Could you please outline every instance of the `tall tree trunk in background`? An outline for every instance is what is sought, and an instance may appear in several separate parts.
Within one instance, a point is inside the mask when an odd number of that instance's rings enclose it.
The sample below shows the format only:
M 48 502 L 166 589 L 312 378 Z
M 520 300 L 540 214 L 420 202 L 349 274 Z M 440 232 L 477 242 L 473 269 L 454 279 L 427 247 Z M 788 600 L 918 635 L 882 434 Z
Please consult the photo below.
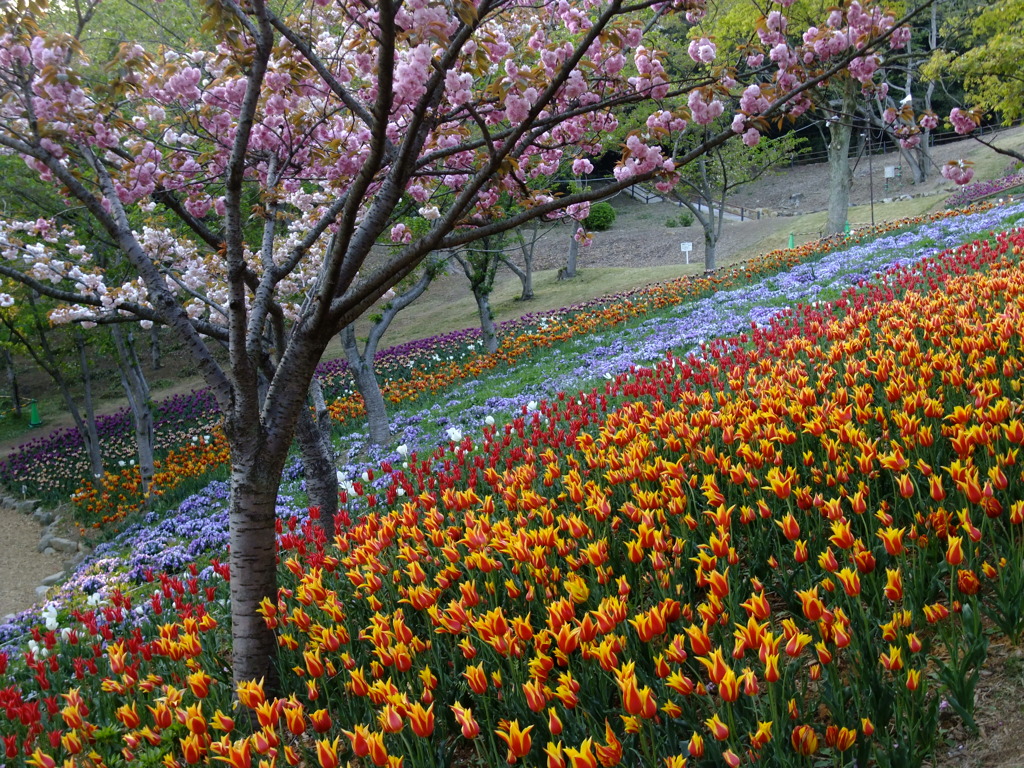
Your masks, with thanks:
M 528 301 L 534 298 L 532 263 L 538 236 L 539 222 L 534 218 L 530 231 L 529 242 L 522 234 L 520 229 L 516 229 L 514 234 L 518 241 L 523 257 L 523 267 L 521 268 L 510 259 L 502 256 L 500 260 L 519 278 L 522 287 L 519 301 Z
M 5 347 L 3 349 L 3 358 L 10 396 L 12 400 L 12 409 L 14 414 L 17 418 L 21 418 L 21 400 L 18 381 L 13 357 L 9 349 Z
M 390 438 L 389 419 L 380 386 L 373 368 L 373 357 L 365 352 L 360 353 L 353 326 L 349 325 L 341 331 L 341 339 L 346 358 L 357 389 L 363 399 L 370 442 L 376 445 L 386 444 Z
M 926 128 L 922 130 L 922 139 L 916 151 L 919 159 L 919 164 L 922 169 L 922 180 L 926 180 L 933 173 L 934 161 L 931 154 L 931 130 Z M 928 41 L 928 57 L 932 55 L 938 46 L 938 34 L 939 30 L 937 18 L 937 10 L 938 2 L 933 2 L 930 9 Z M 935 80 L 929 80 L 924 94 L 924 109 L 927 113 L 932 111 L 932 99 L 935 88 Z
M 321 384 L 319 379 L 314 377 L 309 385 L 309 394 L 317 426 L 328 449 L 332 462 L 335 457 L 332 439 L 332 423 Z
M 843 232 L 848 220 L 852 176 L 849 156 L 854 114 L 856 105 L 855 101 L 857 81 L 848 76 L 843 83 L 843 91 L 840 105 L 834 119 L 828 124 L 829 199 L 828 214 L 824 233 L 826 237 Z
M 486 352 L 490 354 L 496 353 L 498 348 L 498 338 L 492 310 L 489 301 L 489 291 L 474 291 L 474 298 L 477 305 L 481 331 L 481 341 Z
M 325 533 L 329 542 L 334 536 L 334 520 L 338 510 L 339 489 L 333 449 L 321 428 L 313 411 L 309 407 L 301 409 L 296 426 L 296 440 L 300 448 L 305 474 L 305 486 L 310 505 L 319 509 L 318 525 Z
M 577 264 L 579 249 L 579 242 L 576 236 L 578 227 L 574 227 L 570 240 L 566 266 L 559 276 L 560 279 L 571 279 L 577 277 Z
M 100 439 L 98 434 L 92 390 L 92 377 L 86 347 L 81 329 L 76 327 L 74 331 L 74 341 L 78 353 L 83 385 L 83 405 L 85 412 L 85 417 L 83 424 L 87 434 L 86 444 L 94 477 L 97 481 L 102 481 L 104 471 Z
M 149 345 L 151 365 L 154 370 L 158 370 L 162 368 L 162 364 L 160 343 L 158 326 L 154 324 L 149 330 Z
M 27 304 L 31 311 L 31 319 L 35 334 L 35 342 L 31 339 L 8 317 L 0 315 L 0 320 L 7 327 L 12 339 L 18 342 L 25 351 L 42 370 L 46 372 L 59 390 L 85 448 L 93 487 L 102 492 L 104 468 L 95 418 L 90 405 L 84 419 L 69 384 L 60 367 L 60 359 L 49 343 L 48 333 L 53 330 L 41 321 L 38 307 L 30 294 Z M 75 329 L 76 344 L 80 345 L 80 360 L 85 360 L 81 355 L 84 350 L 80 329 Z M 83 380 L 88 380 L 88 367 L 85 359 L 86 367 L 82 370 Z
M 111 329 L 111 336 L 115 345 L 121 382 L 128 401 L 134 424 L 142 492 L 148 506 L 155 469 L 154 444 L 154 428 L 151 393 L 135 349 L 132 333 L 125 333 L 121 327 L 114 325 Z
M 481 334 L 481 341 L 487 353 L 494 354 L 498 348 L 498 336 L 489 300 L 489 296 L 492 290 L 501 251 L 502 238 L 485 237 L 480 242 L 482 247 L 478 249 L 470 248 L 465 255 L 455 252 L 454 257 L 458 261 L 470 283 L 471 290 L 477 305 Z
M 361 352 L 353 325 L 346 326 L 339 334 L 343 349 L 357 389 L 364 401 L 370 441 L 376 445 L 385 445 L 390 439 L 390 426 L 386 405 L 374 370 L 373 363 L 380 341 L 396 316 L 422 295 L 441 269 L 448 257 L 430 256 L 417 281 L 403 290 L 384 306 L 383 310 L 370 329 L 365 345 Z M 326 418 L 326 405 L 322 414 Z

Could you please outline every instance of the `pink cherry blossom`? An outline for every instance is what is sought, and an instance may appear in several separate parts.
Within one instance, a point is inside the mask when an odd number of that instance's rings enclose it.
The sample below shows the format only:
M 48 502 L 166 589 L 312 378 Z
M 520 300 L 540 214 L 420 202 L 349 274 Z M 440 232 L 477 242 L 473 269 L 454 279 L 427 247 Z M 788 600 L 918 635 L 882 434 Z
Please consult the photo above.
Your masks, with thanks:
M 724 111 L 724 105 L 712 95 L 707 96 L 699 90 L 693 90 L 688 97 L 688 104 L 694 122 L 703 125 L 708 125 L 720 116 Z
M 706 37 L 703 37 L 698 40 L 691 40 L 688 49 L 688 54 L 693 61 L 697 63 L 710 63 L 715 60 L 717 53 L 717 46 Z
M 971 133 L 977 128 L 979 122 L 973 114 L 957 108 L 953 108 L 950 113 L 949 118 L 956 133 L 964 135 Z
M 951 161 L 943 166 L 941 172 L 942 176 L 952 181 L 958 185 L 964 185 L 970 182 L 974 175 L 974 171 L 971 163 L 962 159 L 957 161 Z
M 578 158 L 572 162 L 572 171 L 575 176 L 581 176 L 591 174 L 594 167 L 590 160 L 585 158 Z

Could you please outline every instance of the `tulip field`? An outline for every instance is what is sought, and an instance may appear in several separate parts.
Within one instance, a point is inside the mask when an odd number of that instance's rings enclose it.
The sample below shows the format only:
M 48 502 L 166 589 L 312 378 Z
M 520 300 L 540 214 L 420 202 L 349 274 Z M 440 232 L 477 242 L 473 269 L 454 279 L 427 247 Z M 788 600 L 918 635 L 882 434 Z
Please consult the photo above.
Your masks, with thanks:
M 217 480 L 171 507 L 139 514 L 44 605 L 0 628 L 0 766 L 102 766 L 498 766 L 920 766 L 941 744 L 940 718 L 975 729 L 974 693 L 990 642 L 1019 643 L 1024 633 L 1024 230 L 1013 228 L 1024 206 L 1008 206 L 901 224 L 834 246 L 781 251 L 712 278 L 683 280 L 520 322 L 493 359 L 468 350 L 471 334 L 394 351 L 385 391 L 394 406 L 394 446 L 368 451 L 358 428 L 359 401 L 344 392 L 344 370 L 326 367 L 341 422 L 343 499 L 336 538 L 328 542 L 303 504 L 301 465 L 291 466 L 279 500 L 280 591 L 260 609 L 281 646 L 278 679 L 230 686 L 224 482 Z M 215 434 L 177 449 L 171 462 L 224 462 Z M 120 510 L 99 498 L 81 500 L 93 517 L 119 519 L 131 504 Z

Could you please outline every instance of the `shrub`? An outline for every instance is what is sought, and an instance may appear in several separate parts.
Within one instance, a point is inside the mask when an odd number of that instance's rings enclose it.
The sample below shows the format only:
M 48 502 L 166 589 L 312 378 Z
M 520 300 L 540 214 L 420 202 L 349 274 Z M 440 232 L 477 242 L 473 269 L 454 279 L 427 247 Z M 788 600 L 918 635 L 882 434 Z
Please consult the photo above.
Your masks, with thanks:
M 666 222 L 666 226 L 670 228 L 681 227 L 690 227 L 694 222 L 694 216 L 689 210 L 683 211 L 676 217 L 670 217 Z
M 616 217 L 615 209 L 608 203 L 602 202 L 598 202 L 591 206 L 589 216 L 584 220 L 584 225 L 587 230 L 596 231 L 605 231 L 611 228 L 615 221 Z

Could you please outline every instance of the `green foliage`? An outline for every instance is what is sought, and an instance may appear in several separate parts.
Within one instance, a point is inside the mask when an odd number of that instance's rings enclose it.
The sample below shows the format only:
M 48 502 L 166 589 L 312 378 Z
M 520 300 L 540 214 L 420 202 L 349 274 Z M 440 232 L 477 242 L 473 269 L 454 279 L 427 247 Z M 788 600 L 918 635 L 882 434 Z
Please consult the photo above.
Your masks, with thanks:
M 967 48 L 961 51 L 937 50 L 923 68 L 923 73 L 928 79 L 937 80 L 951 77 L 962 81 L 968 103 L 987 112 L 995 112 L 1006 126 L 1024 116 L 1024 83 L 1019 76 L 1021 60 L 1024 56 L 1024 0 L 996 0 L 966 9 L 961 16 L 950 18 L 945 26 L 950 29 L 968 28 Z
M 681 227 L 687 227 L 692 226 L 695 220 L 694 216 L 689 210 L 682 210 L 677 217 L 671 217 L 666 220 L 666 226 L 670 228 Z
M 598 231 L 605 231 L 611 228 L 615 221 L 616 217 L 615 209 L 608 203 L 602 202 L 598 202 L 591 206 L 589 215 L 584 221 L 584 225 L 587 230 Z

